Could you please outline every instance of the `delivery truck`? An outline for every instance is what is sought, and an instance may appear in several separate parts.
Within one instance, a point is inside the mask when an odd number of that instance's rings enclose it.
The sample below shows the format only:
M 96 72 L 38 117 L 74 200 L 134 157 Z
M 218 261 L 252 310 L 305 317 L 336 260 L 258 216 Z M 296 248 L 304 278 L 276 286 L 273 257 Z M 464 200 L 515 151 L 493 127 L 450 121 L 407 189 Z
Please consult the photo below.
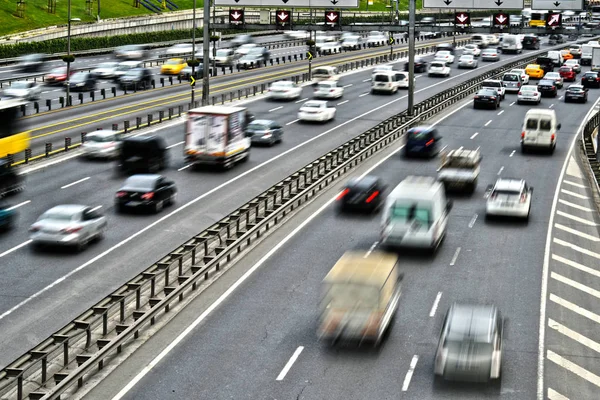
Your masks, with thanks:
M 593 47 L 592 52 L 591 70 L 594 71 L 600 71 L 600 47 Z
M 200 164 L 221 166 L 225 168 L 231 167 L 238 162 L 243 162 L 249 160 L 251 141 L 245 134 L 247 123 L 254 117 L 243 107 L 211 106 L 192 109 L 188 112 L 187 118 L 185 138 L 184 156 L 187 162 L 196 165 Z

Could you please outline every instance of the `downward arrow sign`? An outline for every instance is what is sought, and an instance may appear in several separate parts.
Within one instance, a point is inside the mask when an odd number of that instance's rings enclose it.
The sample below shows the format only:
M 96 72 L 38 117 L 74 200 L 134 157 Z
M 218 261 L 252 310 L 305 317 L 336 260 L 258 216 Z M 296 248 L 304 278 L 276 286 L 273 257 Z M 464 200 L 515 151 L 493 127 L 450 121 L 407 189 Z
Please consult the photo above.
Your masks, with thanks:
M 496 3 L 495 4 L 498 6 L 501 6 L 499 5 L 503 4 L 503 2 L 499 0 L 498 0 L 494 2 Z
M 444 0 L 444 3 L 447 5 L 449 5 L 453 2 L 450 0 Z
M 232 14 L 230 15 L 232 15 L 233 19 L 238 20 L 241 16 L 241 14 L 236 11 L 237 12 L 235 12 Z
M 233 0 L 237 3 L 240 1 L 238 0 Z
M 553 3 L 557 8 L 560 4 L 560 2 L 556 1 L 555 3 Z
M 337 18 L 337 14 L 333 13 L 331 13 L 327 15 L 327 18 L 332 22 L 334 22 Z
M 285 21 L 287 19 L 288 15 L 287 13 L 283 13 L 283 12 L 278 15 L 278 16 L 281 21 Z
M 506 21 L 506 17 L 503 15 L 499 15 L 501 16 L 497 17 L 497 21 L 501 24 L 502 24 Z
M 460 21 L 459 22 L 463 23 L 463 22 L 469 18 L 466 15 L 462 14 L 461 14 L 456 18 Z
M 289 0 L 282 0 L 285 5 Z
M 333 0 L 330 2 L 334 5 L 338 3 L 338 1 L 337 0 Z

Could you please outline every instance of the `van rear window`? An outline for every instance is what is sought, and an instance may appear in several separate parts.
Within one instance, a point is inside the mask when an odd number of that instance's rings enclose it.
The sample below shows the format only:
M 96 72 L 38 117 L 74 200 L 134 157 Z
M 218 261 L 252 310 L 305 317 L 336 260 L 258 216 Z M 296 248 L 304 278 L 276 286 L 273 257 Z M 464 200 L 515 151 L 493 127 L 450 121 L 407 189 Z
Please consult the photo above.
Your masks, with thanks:
M 389 82 L 390 80 L 390 76 L 381 74 L 379 74 L 375 76 L 374 79 L 375 82 Z
M 540 130 L 544 130 L 549 131 L 551 130 L 551 121 L 549 120 L 540 120 Z
M 532 119 L 528 119 L 526 123 L 526 129 L 537 129 L 538 125 L 538 120 Z
M 391 217 L 393 221 L 398 222 L 413 223 L 411 222 L 415 221 L 419 223 L 428 227 L 431 225 L 430 209 L 414 204 L 415 205 L 409 206 L 405 206 L 395 205 L 392 210 Z

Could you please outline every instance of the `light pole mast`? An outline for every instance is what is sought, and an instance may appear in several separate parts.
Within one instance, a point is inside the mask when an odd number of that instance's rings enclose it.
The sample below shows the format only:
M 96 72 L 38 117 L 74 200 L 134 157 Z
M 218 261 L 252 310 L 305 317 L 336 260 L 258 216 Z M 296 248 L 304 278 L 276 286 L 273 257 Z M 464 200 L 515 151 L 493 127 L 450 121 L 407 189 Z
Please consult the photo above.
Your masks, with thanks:
M 203 75 L 202 98 L 202 105 L 204 106 L 208 105 L 209 93 L 209 78 L 210 56 L 209 54 L 210 50 L 210 33 L 209 29 L 210 19 L 210 0 L 204 0 L 203 12 Z
M 415 44 L 415 4 L 416 0 L 409 0 L 409 46 L 408 50 L 409 62 L 409 80 L 408 103 L 408 115 L 413 117 L 414 97 L 414 85 L 415 81 L 414 72 Z
M 68 19 L 67 42 L 67 58 L 66 81 L 66 98 L 67 106 L 71 106 L 71 102 L 69 101 L 70 95 L 70 57 L 71 49 L 70 45 L 71 27 L 71 0 L 68 0 Z
M 192 24 L 193 22 L 192 33 L 192 64 L 191 62 L 192 71 L 191 75 L 192 79 L 195 79 L 195 75 L 196 67 L 195 63 L 196 59 L 196 5 L 196 0 L 193 0 L 193 19 Z M 191 99 L 190 108 L 194 108 L 195 96 L 195 86 L 193 83 L 191 86 Z

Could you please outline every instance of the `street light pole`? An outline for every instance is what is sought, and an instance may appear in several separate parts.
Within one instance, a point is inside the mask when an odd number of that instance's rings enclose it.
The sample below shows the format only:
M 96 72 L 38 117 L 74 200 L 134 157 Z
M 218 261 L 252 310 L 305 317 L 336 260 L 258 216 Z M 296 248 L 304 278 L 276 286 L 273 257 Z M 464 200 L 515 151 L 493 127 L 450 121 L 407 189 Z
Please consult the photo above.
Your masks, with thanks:
M 70 106 L 70 78 L 70 46 L 71 24 L 71 0 L 68 0 L 68 19 L 67 42 L 67 58 L 66 81 L 66 96 L 67 106 Z
M 209 85 L 210 47 L 210 34 L 209 30 L 210 18 L 210 0 L 205 0 L 203 8 L 204 9 L 203 18 L 203 75 L 202 98 L 202 105 L 204 106 L 208 105 L 209 91 Z
M 192 34 L 192 68 L 191 77 L 195 80 L 195 75 L 196 67 L 195 63 L 196 57 L 196 0 L 193 0 L 193 21 Z M 194 108 L 195 94 L 195 85 L 191 85 L 191 99 L 190 108 Z
M 408 115 L 413 117 L 414 97 L 414 85 L 415 81 L 414 72 L 415 44 L 415 4 L 416 0 L 409 0 L 409 45 L 408 49 L 409 65 L 408 64 L 409 72 L 409 79 L 408 102 Z

